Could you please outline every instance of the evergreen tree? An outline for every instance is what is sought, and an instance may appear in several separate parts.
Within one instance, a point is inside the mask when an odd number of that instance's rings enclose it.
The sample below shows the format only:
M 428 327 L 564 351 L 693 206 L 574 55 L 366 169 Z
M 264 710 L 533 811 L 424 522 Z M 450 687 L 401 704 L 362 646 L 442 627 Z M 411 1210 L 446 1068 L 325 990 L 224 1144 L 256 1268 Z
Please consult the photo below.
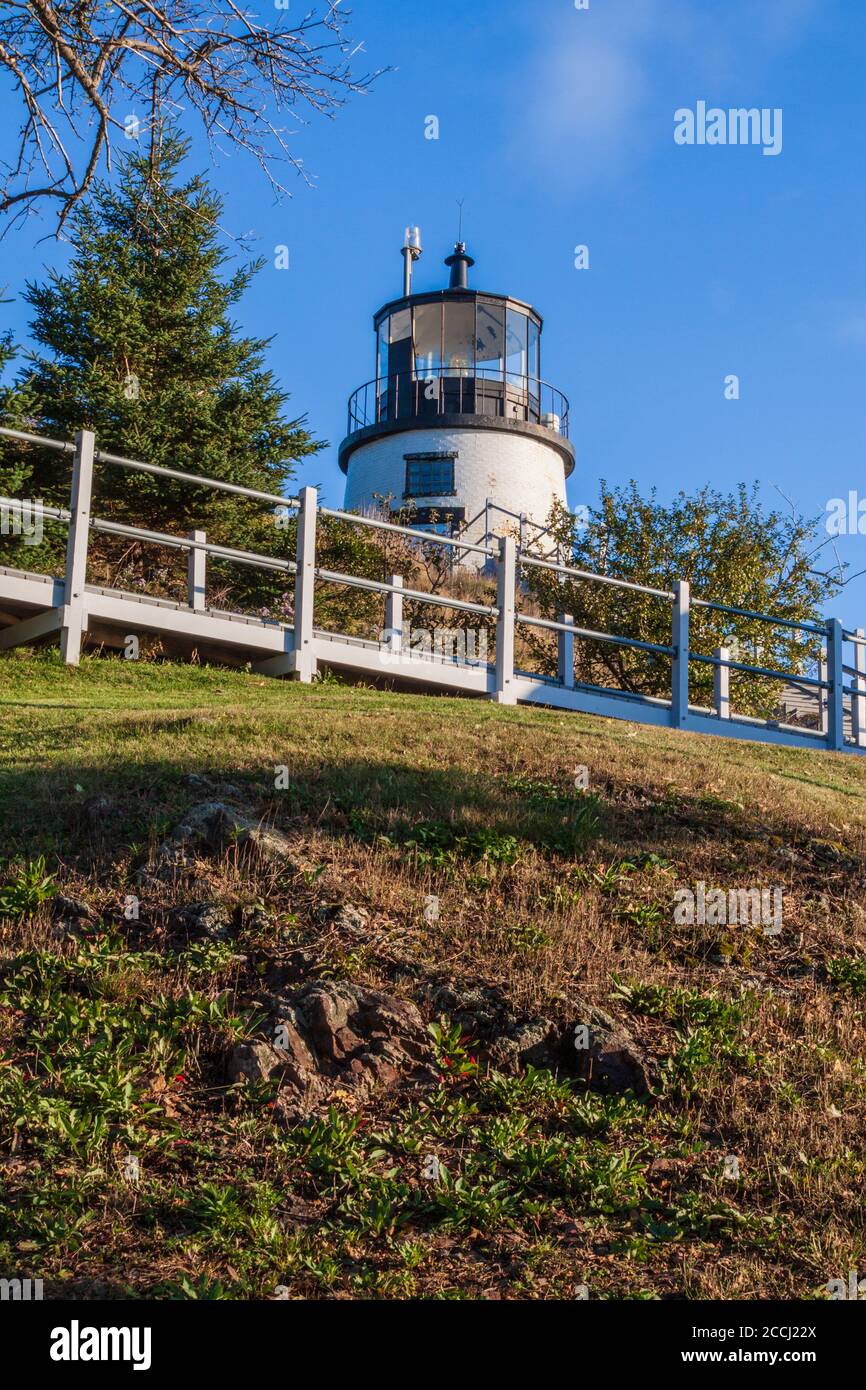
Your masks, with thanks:
M 227 257 L 218 239 L 222 202 L 202 176 L 181 176 L 189 144 L 170 130 L 156 136 L 149 153 L 135 152 L 126 159 L 115 186 L 100 184 L 91 202 L 76 209 L 71 225 L 72 261 L 67 273 L 51 272 L 46 283 L 28 284 L 24 298 L 35 311 L 31 329 L 36 348 L 1 402 L 7 419 L 56 438 L 70 439 L 80 427 L 94 430 L 99 449 L 282 495 L 297 460 L 323 447 L 305 429 L 305 418 L 285 418 L 287 396 L 264 363 L 268 340 L 242 336 L 230 314 L 263 264 L 261 260 L 224 274 Z M 249 501 L 108 465 L 96 468 L 93 514 L 175 534 L 203 526 L 213 539 L 280 553 L 287 535 L 276 530 L 273 518 Z M 5 448 L 0 483 L 26 469 L 29 493 L 61 506 L 69 497 L 69 459 L 45 450 L 15 449 Z

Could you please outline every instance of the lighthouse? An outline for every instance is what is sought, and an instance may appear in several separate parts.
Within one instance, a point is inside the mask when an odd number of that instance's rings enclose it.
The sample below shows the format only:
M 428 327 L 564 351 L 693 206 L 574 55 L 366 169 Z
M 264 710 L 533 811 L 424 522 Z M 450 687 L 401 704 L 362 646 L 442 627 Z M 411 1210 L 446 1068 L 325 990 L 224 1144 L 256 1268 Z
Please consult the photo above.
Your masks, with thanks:
M 349 397 L 347 434 L 339 449 L 339 464 L 346 476 L 345 509 L 363 513 L 381 510 L 384 498 L 391 511 L 409 510 L 412 526 L 483 543 L 510 531 L 526 541 L 541 537 L 554 501 L 566 505 L 566 479 L 574 468 L 574 450 L 569 438 L 569 409 L 566 397 L 543 380 L 541 358 L 542 316 L 529 304 L 511 296 L 478 290 L 470 285 L 470 272 L 475 263 L 461 240 L 444 262 L 451 274 L 447 288 L 412 294 L 412 270 L 421 253 L 420 232 L 409 228 L 402 249 L 404 264 L 403 295 L 383 305 L 374 315 L 375 376 Z

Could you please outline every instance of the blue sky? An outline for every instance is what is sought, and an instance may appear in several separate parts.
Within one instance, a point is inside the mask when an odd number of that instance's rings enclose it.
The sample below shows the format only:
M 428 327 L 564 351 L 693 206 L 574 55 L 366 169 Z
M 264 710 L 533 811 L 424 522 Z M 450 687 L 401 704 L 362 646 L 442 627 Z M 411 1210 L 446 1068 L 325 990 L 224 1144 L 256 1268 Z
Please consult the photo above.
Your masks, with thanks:
M 394 0 L 354 0 L 350 33 L 365 46 L 355 66 L 394 67 L 330 123 L 314 116 L 293 142 L 316 186 L 293 180 L 291 200 L 278 204 L 246 158 L 219 154 L 210 177 L 226 198 L 225 224 L 234 234 L 253 233 L 253 250 L 269 259 L 238 315 L 247 331 L 274 337 L 270 363 L 328 450 L 299 469 L 299 483 L 319 483 L 331 504 L 343 500 L 336 454 L 350 391 L 374 375 L 372 312 L 400 292 L 403 226 L 419 223 L 425 248 L 414 287 L 439 288 L 456 234 L 457 199 L 465 198 L 464 235 L 477 263 L 473 284 L 529 300 L 545 315 L 542 375 L 569 396 L 578 463 L 569 486 L 572 505 L 595 499 L 599 479 L 657 487 L 663 499 L 707 481 L 723 489 L 758 479 L 768 501 L 822 515 L 831 498 L 866 493 L 864 395 L 866 360 L 866 98 L 866 9 L 862 0 L 593 0 L 580 12 L 571 0 L 445 0 L 411 6 Z M 715 107 L 782 108 L 783 148 L 772 158 L 756 146 L 678 146 L 674 140 L 674 112 L 702 100 Z M 0 278 L 9 296 L 66 256 L 35 221 L 0 244 Z M 866 624 L 866 574 L 831 605 L 847 622 Z M 852 573 L 866 566 L 866 535 L 836 542 Z M 6 322 L 25 338 L 26 307 L 4 305 Z M 289 246 L 290 270 L 273 268 L 274 247 Z M 590 269 L 573 268 L 577 244 L 589 246 Z M 740 400 L 725 399 L 725 377 L 740 377 Z M 425 117 L 439 117 L 439 140 L 425 140 Z M 194 163 L 206 168 L 211 156 L 198 141 Z

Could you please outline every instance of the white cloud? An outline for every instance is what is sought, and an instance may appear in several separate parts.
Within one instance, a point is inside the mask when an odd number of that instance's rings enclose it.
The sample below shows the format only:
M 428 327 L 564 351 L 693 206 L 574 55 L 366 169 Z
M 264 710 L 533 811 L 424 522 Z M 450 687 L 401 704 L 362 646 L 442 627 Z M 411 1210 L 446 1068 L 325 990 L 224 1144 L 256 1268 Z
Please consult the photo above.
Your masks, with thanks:
M 524 82 L 511 85 L 512 96 L 519 84 L 526 93 L 524 109 L 511 107 L 509 152 L 516 163 L 529 161 L 547 177 L 555 175 L 570 186 L 611 173 L 621 174 L 646 147 L 671 134 L 674 109 L 693 99 L 746 89 L 751 104 L 755 85 L 763 82 L 781 52 L 805 40 L 809 20 L 818 13 L 818 0 L 737 0 L 707 9 L 705 0 L 632 0 L 608 7 L 593 3 L 589 11 L 562 10 L 553 22 L 538 24 L 539 43 L 528 58 Z M 661 115 L 670 103 L 670 123 Z

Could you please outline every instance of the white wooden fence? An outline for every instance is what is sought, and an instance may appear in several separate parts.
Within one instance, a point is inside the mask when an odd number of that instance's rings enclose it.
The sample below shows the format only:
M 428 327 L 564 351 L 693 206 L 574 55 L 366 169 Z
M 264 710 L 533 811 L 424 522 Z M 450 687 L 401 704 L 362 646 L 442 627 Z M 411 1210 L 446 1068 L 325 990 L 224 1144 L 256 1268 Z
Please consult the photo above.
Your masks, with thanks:
M 225 650 L 242 654 L 259 672 L 310 682 L 320 665 L 421 688 L 484 696 L 503 704 L 528 703 L 701 733 L 807 748 L 866 753 L 866 638 L 862 629 L 847 631 L 836 618 L 821 624 L 791 621 L 693 597 L 685 580 L 668 592 L 580 570 L 528 553 L 509 535 L 494 545 L 473 543 L 319 505 L 312 486 L 289 499 L 96 450 L 93 433 L 81 431 L 73 443 L 0 427 L 0 435 L 73 456 L 70 508 L 42 508 L 43 516 L 69 526 L 64 578 L 0 566 L 1 650 L 53 635 L 59 636 L 63 661 L 77 665 L 85 636 L 106 629 L 126 634 L 157 633 L 190 651 Z M 202 530 L 178 536 L 101 519 L 90 514 L 94 466 L 114 467 L 156 475 L 242 497 L 265 506 L 297 511 L 296 559 L 286 560 L 211 543 Z M 436 593 L 407 589 L 398 574 L 385 583 L 317 566 L 317 520 L 320 515 L 453 549 L 452 554 L 478 553 L 496 566 L 496 605 L 478 604 Z M 551 620 L 519 611 L 521 572 L 536 565 L 559 575 L 649 596 L 670 607 L 670 643 L 662 644 L 577 627 L 568 613 Z M 823 660 L 814 676 L 736 661 L 724 647 L 707 656 L 689 649 L 690 611 L 698 606 L 776 627 L 807 632 L 823 646 Z M 90 531 L 126 537 L 188 552 L 188 601 L 184 603 L 87 584 L 86 572 Z M 496 622 L 495 661 L 433 658 L 401 644 L 403 601 L 417 600 Z M 291 624 L 215 609 L 207 603 L 207 557 L 293 576 L 295 613 Z M 575 682 L 575 643 L 583 639 L 656 654 L 672 663 L 670 700 Z M 731 670 L 814 690 L 819 716 L 815 730 L 733 712 L 729 684 Z M 324 630 L 316 624 L 316 583 L 335 583 L 385 595 L 385 635 L 377 642 Z M 523 671 L 515 667 L 515 636 L 519 624 L 557 634 L 558 677 Z M 710 664 L 714 670 L 714 701 L 712 709 L 689 704 L 689 663 Z M 15 506 L 15 499 L 0 499 L 0 507 Z

